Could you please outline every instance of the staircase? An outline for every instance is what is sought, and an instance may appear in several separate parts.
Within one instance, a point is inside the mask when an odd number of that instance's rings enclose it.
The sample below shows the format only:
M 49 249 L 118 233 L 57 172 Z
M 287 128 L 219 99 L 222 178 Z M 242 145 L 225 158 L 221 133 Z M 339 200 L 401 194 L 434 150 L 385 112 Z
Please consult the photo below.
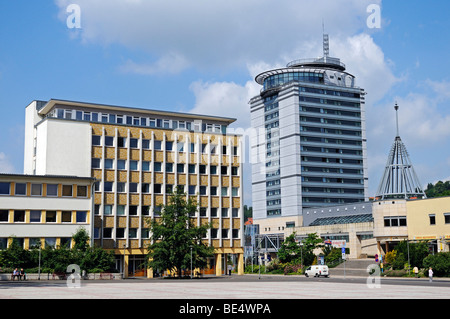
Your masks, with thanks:
M 375 260 L 372 258 L 368 258 L 364 259 L 351 259 L 345 261 L 345 276 L 351 276 L 366 277 L 370 275 L 367 271 L 367 267 L 372 264 L 375 264 Z M 329 268 L 330 277 L 339 276 L 344 276 L 344 263 L 341 263 L 340 265 L 334 268 Z

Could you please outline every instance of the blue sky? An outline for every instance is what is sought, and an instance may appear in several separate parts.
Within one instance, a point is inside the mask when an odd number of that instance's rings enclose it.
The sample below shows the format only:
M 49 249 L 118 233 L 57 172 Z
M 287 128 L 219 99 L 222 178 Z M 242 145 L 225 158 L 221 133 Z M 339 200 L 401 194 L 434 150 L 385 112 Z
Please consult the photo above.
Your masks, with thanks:
M 253 79 L 258 72 L 284 65 L 291 60 L 321 55 L 322 20 L 330 37 L 330 54 L 340 58 L 347 66 L 347 71 L 357 76 L 358 84 L 367 91 L 367 124 L 369 183 L 370 197 L 376 190 L 395 134 L 394 101 L 400 104 L 400 131 L 422 184 L 450 179 L 450 60 L 448 54 L 450 47 L 450 2 L 445 0 L 420 1 L 342 0 L 318 0 L 313 2 L 304 0 L 231 0 L 224 2 L 201 0 L 107 0 L 57 0 L 35 1 L 0 1 L 0 172 L 23 173 L 24 108 L 33 100 L 61 99 L 238 117 L 235 127 L 247 128 L 250 123 L 248 102 L 260 89 Z M 81 29 L 68 29 L 66 8 L 72 3 L 80 6 Z M 381 28 L 369 28 L 366 21 L 370 14 L 366 10 L 369 4 L 381 5 Z M 251 205 L 250 172 L 246 164 L 245 203 Z

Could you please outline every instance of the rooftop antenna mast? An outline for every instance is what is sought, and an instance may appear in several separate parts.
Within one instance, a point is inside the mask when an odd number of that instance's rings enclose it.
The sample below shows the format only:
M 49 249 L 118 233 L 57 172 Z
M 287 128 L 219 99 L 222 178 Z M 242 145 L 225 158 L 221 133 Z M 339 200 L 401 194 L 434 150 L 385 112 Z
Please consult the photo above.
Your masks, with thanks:
M 324 22 L 322 23 L 323 29 L 323 54 L 325 58 L 329 56 L 329 35 L 327 34 L 325 34 Z

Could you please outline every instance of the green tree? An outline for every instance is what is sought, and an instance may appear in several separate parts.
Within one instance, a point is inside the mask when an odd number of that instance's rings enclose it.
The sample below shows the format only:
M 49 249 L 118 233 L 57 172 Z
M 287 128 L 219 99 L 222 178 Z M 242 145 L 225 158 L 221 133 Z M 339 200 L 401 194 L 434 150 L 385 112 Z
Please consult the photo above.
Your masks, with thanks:
M 423 263 L 424 267 L 428 269 L 430 267 L 432 267 L 434 274 L 435 275 L 440 277 L 443 276 L 447 277 L 450 276 L 450 252 L 441 252 L 434 255 L 430 255 L 426 257 L 423 261 Z
M 427 242 L 423 241 L 416 243 L 409 242 L 409 244 L 406 240 L 399 243 L 396 248 L 397 252 L 397 258 L 403 258 L 405 262 L 408 262 L 408 253 L 409 255 L 409 263 L 412 267 L 416 266 L 419 268 L 423 268 L 423 259 L 429 255 L 428 245 Z
M 162 205 L 160 218 L 151 219 L 147 219 L 152 236 L 152 244 L 148 244 L 148 252 L 149 266 L 154 269 L 158 269 L 163 270 L 167 269 L 176 272 L 180 278 L 182 269 L 189 269 L 191 264 L 191 251 L 192 253 L 192 264 L 193 268 L 204 268 L 207 262 L 207 258 L 214 256 L 214 248 L 204 243 L 202 239 L 206 237 L 207 231 L 211 228 L 210 224 L 198 226 L 194 225 L 194 219 L 190 217 L 199 209 L 197 203 L 193 197 L 186 199 L 186 194 L 177 188 L 174 193 L 169 194 L 168 205 Z
M 279 249 L 278 250 L 278 258 L 281 263 L 289 263 L 295 261 L 296 261 L 301 258 L 301 253 L 299 244 L 295 241 L 295 233 L 294 233 L 289 236 L 285 238 L 285 239 L 281 244 Z
M 82 252 L 86 251 L 89 247 L 89 238 L 90 240 L 88 233 L 85 228 L 81 227 L 77 230 L 77 232 L 71 237 L 74 241 L 74 249 L 78 250 Z

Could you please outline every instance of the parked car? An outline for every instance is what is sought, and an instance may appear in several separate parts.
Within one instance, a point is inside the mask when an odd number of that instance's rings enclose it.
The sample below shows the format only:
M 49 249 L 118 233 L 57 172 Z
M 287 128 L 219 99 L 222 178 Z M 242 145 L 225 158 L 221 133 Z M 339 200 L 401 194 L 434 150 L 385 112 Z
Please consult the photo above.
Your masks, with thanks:
M 329 271 L 328 266 L 324 265 L 312 265 L 314 266 L 309 266 L 305 271 L 305 276 L 307 277 L 311 276 L 316 277 L 324 276 L 325 277 L 329 277 Z

